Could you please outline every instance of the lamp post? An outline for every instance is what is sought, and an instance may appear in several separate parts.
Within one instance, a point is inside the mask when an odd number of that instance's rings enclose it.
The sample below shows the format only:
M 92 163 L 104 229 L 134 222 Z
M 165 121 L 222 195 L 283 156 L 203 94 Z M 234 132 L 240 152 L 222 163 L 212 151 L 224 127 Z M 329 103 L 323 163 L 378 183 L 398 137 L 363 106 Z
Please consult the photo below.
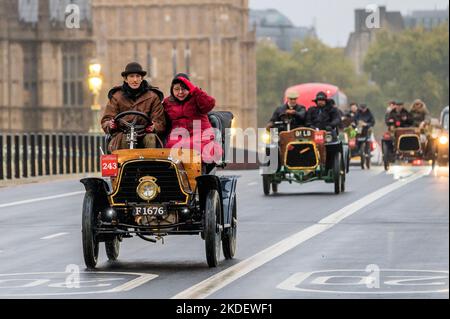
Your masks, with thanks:
M 93 104 L 91 105 L 92 117 L 92 125 L 90 131 L 92 133 L 100 133 L 100 123 L 99 125 L 100 118 L 99 118 L 101 107 L 99 103 L 99 96 L 102 86 L 103 82 L 103 78 L 101 74 L 101 68 L 102 68 L 101 64 L 93 60 L 89 65 L 89 72 L 88 79 L 89 89 L 93 96 Z

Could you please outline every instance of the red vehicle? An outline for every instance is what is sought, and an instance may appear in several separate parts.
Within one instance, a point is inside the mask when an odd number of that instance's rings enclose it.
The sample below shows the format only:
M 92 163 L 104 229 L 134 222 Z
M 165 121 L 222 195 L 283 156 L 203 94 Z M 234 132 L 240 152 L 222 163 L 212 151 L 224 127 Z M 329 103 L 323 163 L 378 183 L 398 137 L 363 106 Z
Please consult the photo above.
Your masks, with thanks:
M 285 101 L 287 101 L 286 96 L 288 92 L 294 91 L 299 93 L 299 97 L 297 103 L 304 106 L 308 109 L 315 104 L 313 101 L 316 97 L 317 93 L 321 92 L 325 92 L 329 98 L 334 100 L 338 108 L 342 109 L 347 106 L 348 102 L 347 96 L 336 86 L 330 84 L 318 83 L 307 83 L 294 86 L 287 89 L 285 93 Z

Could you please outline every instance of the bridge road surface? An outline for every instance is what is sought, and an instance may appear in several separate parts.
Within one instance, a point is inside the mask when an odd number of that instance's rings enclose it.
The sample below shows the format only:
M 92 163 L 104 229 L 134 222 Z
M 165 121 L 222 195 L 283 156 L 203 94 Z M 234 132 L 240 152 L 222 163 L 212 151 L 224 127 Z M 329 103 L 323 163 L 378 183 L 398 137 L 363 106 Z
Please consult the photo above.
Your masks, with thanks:
M 84 265 L 81 242 L 81 211 L 84 187 L 76 179 L 0 188 L 0 298 L 226 298 L 284 298 L 288 299 L 321 298 L 449 298 L 449 197 L 448 168 L 440 168 L 433 172 L 428 168 L 394 167 L 387 175 L 379 166 L 368 172 L 353 167 L 347 181 L 347 193 L 337 196 L 333 194 L 333 185 L 317 182 L 305 185 L 281 184 L 279 195 L 263 196 L 259 171 L 224 172 L 240 176 L 238 183 L 238 248 L 236 258 L 232 261 L 223 260 L 217 269 L 209 269 L 206 263 L 204 243 L 199 236 L 173 236 L 165 238 L 165 243 L 152 244 L 138 238 L 126 239 L 122 242 L 119 260 L 111 263 L 107 261 L 102 243 L 97 271 L 87 272 Z

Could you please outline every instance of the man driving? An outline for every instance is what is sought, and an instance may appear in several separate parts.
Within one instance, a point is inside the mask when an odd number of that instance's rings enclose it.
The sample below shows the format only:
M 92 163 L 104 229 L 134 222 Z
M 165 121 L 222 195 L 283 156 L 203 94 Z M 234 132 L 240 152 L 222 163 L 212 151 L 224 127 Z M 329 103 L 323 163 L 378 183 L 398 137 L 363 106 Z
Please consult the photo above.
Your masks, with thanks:
M 109 101 L 107 105 L 103 116 L 101 120 L 101 126 L 105 133 L 111 134 L 112 138 L 108 146 L 110 152 L 120 149 L 128 149 L 126 134 L 120 130 L 120 124 L 113 119 L 119 114 L 128 111 L 137 111 L 145 114 L 151 119 L 151 123 L 146 123 L 144 118 L 134 115 L 128 115 L 123 118 L 126 122 L 131 122 L 135 120 L 137 125 L 147 125 L 143 133 L 138 138 L 138 147 L 149 148 L 156 148 L 156 134 L 163 133 L 166 127 L 166 120 L 162 103 L 164 96 L 162 92 L 157 88 L 151 86 L 144 78 L 148 72 L 143 70 L 140 64 L 134 62 L 128 64 L 125 69 L 121 74 L 124 80 L 123 84 L 110 90 L 108 95 Z
M 306 122 L 307 126 L 317 129 L 329 131 L 333 131 L 340 125 L 341 121 L 341 117 L 337 108 L 333 105 L 324 92 L 319 92 L 317 95 L 315 100 L 312 101 L 316 103 L 316 106 L 312 107 L 308 110 Z
M 297 101 L 299 97 L 299 93 L 292 91 L 287 93 L 287 102 L 283 105 L 277 108 L 273 114 L 266 128 L 268 130 L 274 127 L 276 122 L 280 122 L 286 119 L 291 119 L 291 130 L 300 127 L 305 126 L 306 113 L 306 109 L 303 105 L 298 105 Z
M 357 126 L 362 125 L 363 129 L 362 135 L 366 136 L 371 133 L 371 128 L 375 127 L 376 121 L 372 113 L 366 104 L 361 104 L 354 118 L 354 120 Z
M 413 120 L 410 113 L 404 108 L 404 103 L 402 102 L 396 102 L 395 108 L 390 112 L 386 118 L 386 125 L 389 127 L 396 127 L 398 128 L 411 127 L 413 123 Z

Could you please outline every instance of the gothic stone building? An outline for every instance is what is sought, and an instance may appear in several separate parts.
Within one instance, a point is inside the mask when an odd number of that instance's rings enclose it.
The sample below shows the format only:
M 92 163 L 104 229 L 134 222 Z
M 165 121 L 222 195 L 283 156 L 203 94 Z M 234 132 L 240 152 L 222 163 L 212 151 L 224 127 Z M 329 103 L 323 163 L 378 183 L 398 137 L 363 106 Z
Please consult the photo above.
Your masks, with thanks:
M 148 80 L 168 94 L 170 81 L 177 72 L 188 72 L 193 82 L 217 98 L 218 110 L 230 110 L 236 115 L 236 127 L 256 127 L 256 78 L 255 33 L 248 30 L 248 0 L 6 0 L 0 2 L 0 131 L 62 131 L 81 132 L 89 130 L 92 117 L 90 106 L 93 100 L 88 88 L 88 64 L 95 60 L 102 65 L 103 87 L 100 97 L 100 105 L 106 105 L 108 88 L 122 83 L 120 73 L 129 61 L 138 61 L 149 71 Z M 67 5 L 77 4 L 80 11 L 80 28 L 67 28 L 66 21 L 68 16 L 65 12 Z

